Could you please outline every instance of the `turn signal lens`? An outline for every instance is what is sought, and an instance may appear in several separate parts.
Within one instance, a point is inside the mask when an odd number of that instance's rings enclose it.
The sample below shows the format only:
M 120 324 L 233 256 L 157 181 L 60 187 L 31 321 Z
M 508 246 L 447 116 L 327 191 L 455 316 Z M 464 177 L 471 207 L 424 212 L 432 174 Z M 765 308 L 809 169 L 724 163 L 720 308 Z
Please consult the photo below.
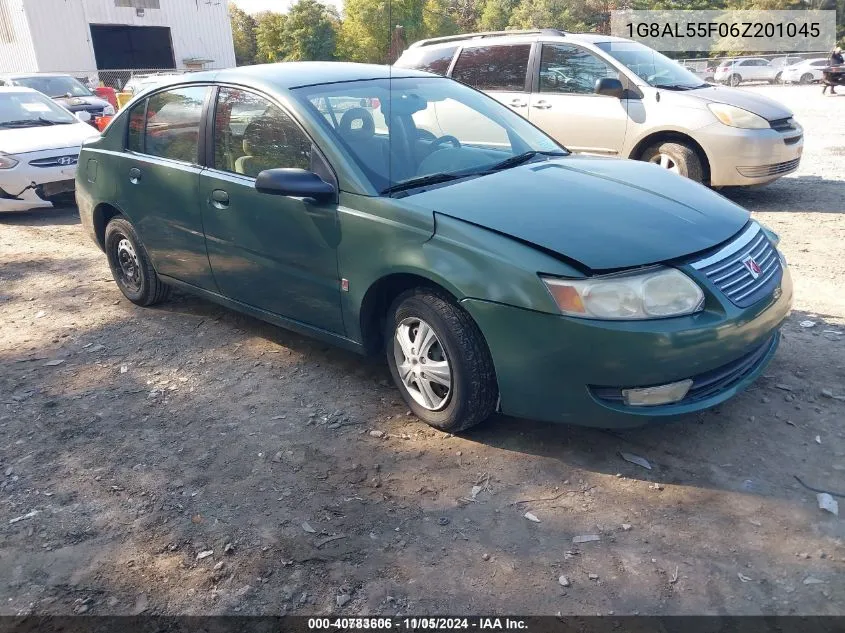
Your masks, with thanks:
M 674 403 L 680 401 L 685 397 L 693 383 L 692 379 L 686 379 L 681 381 L 659 386 L 643 388 L 623 389 L 622 392 L 624 403 L 630 406 L 651 406 Z
M 0 169 L 9 169 L 13 168 L 17 165 L 19 161 L 5 154 L 0 153 Z

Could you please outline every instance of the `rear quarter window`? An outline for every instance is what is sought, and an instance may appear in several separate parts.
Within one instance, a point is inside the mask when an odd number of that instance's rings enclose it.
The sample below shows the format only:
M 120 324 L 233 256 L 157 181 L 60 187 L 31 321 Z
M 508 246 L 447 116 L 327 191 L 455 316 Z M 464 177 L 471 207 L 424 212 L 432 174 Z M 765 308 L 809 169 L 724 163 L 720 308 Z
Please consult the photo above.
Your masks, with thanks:
M 402 68 L 408 68 L 445 75 L 447 72 L 458 46 L 452 46 L 454 47 L 431 49 L 424 47 L 416 49 L 410 49 L 404 53 L 395 65 Z

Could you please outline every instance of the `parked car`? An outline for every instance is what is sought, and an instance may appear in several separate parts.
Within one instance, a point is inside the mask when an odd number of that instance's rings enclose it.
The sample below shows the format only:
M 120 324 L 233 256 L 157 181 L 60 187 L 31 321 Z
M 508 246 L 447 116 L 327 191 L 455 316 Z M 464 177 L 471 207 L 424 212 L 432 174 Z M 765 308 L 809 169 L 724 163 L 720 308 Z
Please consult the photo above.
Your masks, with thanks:
M 788 84 L 795 83 L 806 84 L 821 81 L 824 68 L 830 65 L 828 58 L 815 58 L 805 60 L 787 67 L 782 71 L 782 82 Z
M 700 185 L 647 163 L 573 155 L 512 110 L 459 82 L 417 71 L 348 63 L 308 62 L 245 67 L 194 75 L 140 95 L 116 116 L 101 138 L 83 145 L 76 192 L 83 226 L 105 254 L 120 291 L 141 307 L 162 301 L 172 285 L 259 318 L 364 353 L 383 353 L 398 389 L 416 416 L 440 429 L 459 432 L 499 411 L 510 415 L 592 426 L 629 426 L 700 410 L 725 401 L 752 383 L 772 359 L 792 297 L 792 284 L 775 235 L 750 218 L 747 211 Z M 435 106 L 447 103 L 466 111 L 470 125 L 443 137 L 433 125 Z M 231 126 L 231 112 L 254 112 L 245 128 Z M 347 107 L 340 117 L 333 107 L 364 99 L 378 108 Z
M 122 92 L 133 95 L 137 94 L 146 89 L 169 81 L 183 76 L 183 73 L 156 73 L 158 74 L 140 75 L 134 75 L 124 86 Z
M 84 140 L 99 135 L 94 129 L 39 92 L 25 87 L 0 87 L 0 212 L 74 203 L 74 179 L 79 151 Z
M 715 82 L 715 73 L 717 66 L 709 63 L 696 65 L 692 61 L 682 66 L 694 74 L 703 81 L 708 82 Z
M 672 60 L 643 45 L 629 40 L 596 34 L 576 34 L 545 30 L 516 33 L 510 32 L 436 38 L 415 43 L 404 52 L 395 66 L 444 74 L 483 91 L 525 117 L 573 151 L 635 159 L 656 163 L 678 174 L 715 187 L 753 185 L 770 182 L 797 169 L 803 148 L 803 130 L 786 107 L 767 97 L 740 90 L 707 84 Z M 460 109 L 445 103 L 437 103 L 438 135 L 450 134 L 472 124 Z
M 782 71 L 789 66 L 803 61 L 803 58 L 796 56 L 781 56 L 773 58 L 769 61 L 770 66 L 775 69 L 774 83 L 782 83 Z
M 102 116 L 110 116 L 115 113 L 115 109 L 108 101 L 97 96 L 77 79 L 69 75 L 57 74 L 6 74 L 0 76 L 0 85 L 13 86 L 20 86 L 34 89 L 48 96 L 65 108 L 78 116 L 81 120 L 88 121 L 91 125 L 96 126 L 96 119 Z
M 722 61 L 715 71 L 714 78 L 716 82 L 736 87 L 744 82 L 761 82 L 776 83 L 781 68 L 773 66 L 766 58 L 736 58 Z

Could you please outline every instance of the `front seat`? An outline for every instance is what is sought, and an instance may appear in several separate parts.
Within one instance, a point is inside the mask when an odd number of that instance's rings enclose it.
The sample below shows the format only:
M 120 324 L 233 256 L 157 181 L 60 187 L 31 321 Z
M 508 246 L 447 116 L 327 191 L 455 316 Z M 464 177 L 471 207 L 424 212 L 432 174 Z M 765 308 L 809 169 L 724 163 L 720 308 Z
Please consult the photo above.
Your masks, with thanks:
M 386 176 L 388 172 L 387 143 L 375 137 L 375 123 L 372 115 L 367 109 L 359 107 L 353 107 L 343 113 L 337 128 L 338 134 L 345 142 L 349 148 L 367 168 L 380 176 Z
M 235 172 L 255 178 L 263 170 L 284 167 L 299 167 L 302 160 L 302 156 L 295 156 L 296 148 L 290 147 L 284 127 L 279 118 L 268 116 L 263 116 L 257 118 L 248 124 L 244 132 L 242 145 L 245 155 L 238 158 L 235 163 Z

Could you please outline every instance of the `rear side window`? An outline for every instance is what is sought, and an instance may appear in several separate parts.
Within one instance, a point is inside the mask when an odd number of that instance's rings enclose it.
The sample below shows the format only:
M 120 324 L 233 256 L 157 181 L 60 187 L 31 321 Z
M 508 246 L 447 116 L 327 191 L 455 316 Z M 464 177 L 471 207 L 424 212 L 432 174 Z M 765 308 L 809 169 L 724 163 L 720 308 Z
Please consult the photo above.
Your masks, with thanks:
M 432 49 L 424 47 L 416 49 L 410 49 L 404 53 L 400 59 L 396 62 L 396 66 L 430 72 L 442 75 L 446 74 L 455 52 L 458 46 L 451 47 Z
M 208 90 L 206 86 L 192 86 L 164 91 L 155 94 L 133 108 L 130 113 L 128 146 L 129 150 L 140 151 L 148 155 L 191 163 L 198 163 L 199 134 L 203 107 Z
M 531 45 L 526 43 L 516 45 L 477 47 L 462 50 L 453 70 L 452 77 L 477 89 L 495 91 L 525 91 L 527 71 Z

